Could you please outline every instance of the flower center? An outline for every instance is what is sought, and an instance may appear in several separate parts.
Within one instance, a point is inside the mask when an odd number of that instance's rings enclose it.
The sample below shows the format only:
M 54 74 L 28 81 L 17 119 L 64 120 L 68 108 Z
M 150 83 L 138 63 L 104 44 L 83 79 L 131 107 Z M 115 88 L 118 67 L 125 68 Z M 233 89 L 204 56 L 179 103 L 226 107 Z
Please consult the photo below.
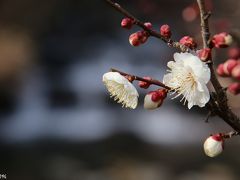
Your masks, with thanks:
M 195 75 L 191 72 L 189 72 L 184 75 L 181 73 L 174 78 L 176 78 L 175 81 L 178 82 L 178 86 L 171 89 L 175 92 L 173 93 L 177 93 L 177 95 L 173 98 L 176 98 L 181 95 L 183 95 L 183 97 L 180 101 L 184 100 L 184 104 L 185 104 L 187 99 L 192 96 L 193 96 L 197 85 L 197 83 L 195 79 Z

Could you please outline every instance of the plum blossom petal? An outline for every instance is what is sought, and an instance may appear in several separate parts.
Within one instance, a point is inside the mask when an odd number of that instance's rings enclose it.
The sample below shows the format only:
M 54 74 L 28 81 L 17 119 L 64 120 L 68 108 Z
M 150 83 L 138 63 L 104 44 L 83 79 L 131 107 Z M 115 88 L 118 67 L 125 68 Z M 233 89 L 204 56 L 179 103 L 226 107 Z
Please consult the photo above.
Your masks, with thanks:
M 182 95 L 184 96 L 181 101 L 184 100 L 184 105 L 187 100 L 188 104 L 188 108 L 191 109 L 195 105 L 200 107 L 204 107 L 207 102 L 209 101 L 210 97 L 209 91 L 207 87 L 207 83 L 209 82 L 210 78 L 210 70 L 207 65 L 203 62 L 196 56 L 190 53 L 174 53 L 174 61 L 169 61 L 167 66 L 169 67 L 168 73 L 164 76 L 163 81 L 166 85 L 170 87 L 173 92 L 177 94 L 175 97 Z
M 108 72 L 103 75 L 103 82 L 107 88 L 112 98 L 113 97 L 115 98 L 113 99 L 119 103 L 122 103 L 123 107 L 135 109 L 137 107 L 139 94 L 138 93 L 135 87 L 130 83 L 128 79 L 121 75 L 120 73 L 116 72 Z

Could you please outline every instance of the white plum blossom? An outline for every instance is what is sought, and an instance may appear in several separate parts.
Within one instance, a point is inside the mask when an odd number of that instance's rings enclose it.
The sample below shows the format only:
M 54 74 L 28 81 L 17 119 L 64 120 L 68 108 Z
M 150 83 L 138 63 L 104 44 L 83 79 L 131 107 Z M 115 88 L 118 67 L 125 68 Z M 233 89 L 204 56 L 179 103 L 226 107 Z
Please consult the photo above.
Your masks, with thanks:
M 164 82 L 166 86 L 170 87 L 173 92 L 178 94 L 174 97 L 177 97 L 183 94 L 183 99 L 182 97 L 181 101 L 184 100 L 184 105 L 187 100 L 188 102 L 188 109 L 192 108 L 192 106 L 197 105 L 200 107 L 204 107 L 207 102 L 209 101 L 210 97 L 209 91 L 207 87 L 208 86 L 206 86 L 210 79 L 210 70 L 207 65 L 203 62 L 196 56 L 190 53 L 175 53 L 174 56 L 174 60 L 176 61 L 169 61 L 168 63 L 169 71 L 170 72 L 165 75 L 164 74 L 163 82 Z
M 215 135 L 211 135 L 213 136 L 208 137 L 204 143 L 204 151 L 206 155 L 210 157 L 214 157 L 218 155 L 223 151 L 224 141 L 222 136 L 220 135 L 222 134 L 217 134 Z
M 119 103 L 122 103 L 123 107 L 126 107 L 134 109 L 137 107 L 139 94 L 138 93 L 136 89 L 129 80 L 117 72 L 108 72 L 103 75 L 103 82 L 107 88 L 112 98 L 113 97 L 115 98 L 113 99 Z

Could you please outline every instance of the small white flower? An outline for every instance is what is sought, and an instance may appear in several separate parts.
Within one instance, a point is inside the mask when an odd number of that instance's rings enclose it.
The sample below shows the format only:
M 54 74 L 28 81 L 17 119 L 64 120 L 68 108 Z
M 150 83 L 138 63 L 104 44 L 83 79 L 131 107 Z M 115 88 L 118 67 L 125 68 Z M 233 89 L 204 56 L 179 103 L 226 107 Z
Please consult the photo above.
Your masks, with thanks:
M 204 143 L 204 151 L 206 155 L 210 157 L 214 157 L 220 154 L 223 150 L 224 141 L 221 135 L 222 134 L 218 134 L 208 137 Z
M 122 103 L 123 107 L 128 107 L 134 109 L 137 107 L 139 94 L 138 93 L 135 87 L 130 83 L 128 79 L 121 75 L 120 73 L 116 72 L 108 72 L 103 75 L 103 82 L 107 88 L 112 98 L 113 97 L 115 98 L 113 99 L 119 103 Z
M 204 107 L 207 102 L 208 102 L 210 98 L 209 91 L 206 85 L 210 79 L 210 70 L 207 65 L 203 62 L 196 56 L 190 53 L 175 53 L 174 56 L 174 60 L 176 61 L 170 61 L 168 62 L 168 66 L 170 69 L 168 74 L 164 75 L 163 82 L 168 86 L 172 89 L 171 90 L 178 94 L 176 97 L 183 95 L 181 102 L 184 98 L 184 105 L 187 100 L 189 110 L 192 106 L 197 105 L 200 107 Z

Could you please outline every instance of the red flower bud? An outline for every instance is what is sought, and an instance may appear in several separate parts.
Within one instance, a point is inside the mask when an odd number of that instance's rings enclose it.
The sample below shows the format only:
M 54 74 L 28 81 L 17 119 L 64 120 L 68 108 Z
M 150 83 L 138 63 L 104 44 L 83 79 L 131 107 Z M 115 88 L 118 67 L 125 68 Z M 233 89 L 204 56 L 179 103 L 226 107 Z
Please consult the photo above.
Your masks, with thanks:
M 131 19 L 129 18 L 126 18 L 122 19 L 121 23 L 121 27 L 127 29 L 131 29 L 133 24 L 135 24 L 132 22 L 135 22 Z
M 151 84 L 147 82 L 141 81 L 140 80 L 138 84 L 140 88 L 142 88 L 147 89 Z M 153 78 L 149 77 L 142 77 L 147 80 L 151 80 Z
M 224 147 L 224 140 L 222 136 L 222 134 L 217 134 L 210 136 L 205 140 L 204 145 L 204 151 L 206 155 L 210 157 L 214 157 L 218 155 L 223 151 Z
M 225 74 L 223 68 L 223 64 L 219 64 L 217 68 L 217 70 L 216 70 L 218 75 L 223 77 L 227 75 Z
M 134 33 L 130 35 L 129 39 L 129 43 L 133 46 L 139 46 L 141 43 L 139 37 L 140 36 L 136 33 Z
M 182 16 L 185 21 L 190 22 L 191 22 L 196 19 L 199 12 L 198 7 L 195 6 L 195 4 L 193 5 L 191 5 L 185 8 L 182 12 Z
M 148 32 L 144 31 L 139 31 L 138 33 L 140 40 L 140 41 L 142 44 L 146 42 L 149 36 Z
M 144 108 L 147 109 L 155 109 L 161 106 L 163 102 L 167 95 L 167 90 L 163 89 L 157 89 L 159 90 L 149 92 L 145 97 L 144 100 Z
M 152 28 L 152 24 L 149 22 L 145 22 L 144 24 L 147 28 L 151 29 Z
M 228 51 L 228 56 L 233 59 L 237 59 L 240 58 L 240 48 L 234 47 L 235 48 L 230 48 Z
M 233 40 L 231 35 L 225 32 L 223 32 L 218 34 L 217 34 L 213 36 L 212 43 L 215 46 L 213 47 L 220 48 L 225 48 L 229 46 L 232 42 Z
M 192 37 L 188 36 L 185 36 L 181 38 L 179 42 L 179 43 L 184 45 L 190 48 L 191 49 L 195 49 L 197 46 L 197 44 Z
M 231 72 L 232 77 L 237 78 L 235 79 L 240 80 L 240 64 L 239 64 L 233 68 L 232 73 Z
M 168 91 L 165 89 L 159 89 L 158 92 L 164 99 L 168 96 L 167 95 Z
M 211 59 L 211 49 L 209 48 L 203 48 L 205 49 L 201 49 L 197 51 L 198 56 L 202 61 L 206 61 Z
M 142 44 L 146 42 L 149 36 L 149 34 L 145 31 L 138 31 L 138 32 L 131 34 L 129 38 L 129 43 L 133 46 L 140 46 L 138 45 Z
M 226 75 L 231 75 L 232 71 L 235 66 L 237 66 L 237 64 L 238 64 L 236 60 L 232 59 L 230 59 L 226 61 L 223 65 L 223 70 Z
M 163 99 L 162 95 L 159 93 L 157 92 L 159 91 L 153 91 L 149 94 L 153 95 L 151 96 L 151 100 L 154 102 L 157 102 L 162 99 Z
M 228 86 L 228 91 L 233 94 L 236 95 L 240 93 L 240 83 L 236 82 L 231 84 Z
M 166 98 L 167 94 L 167 90 L 163 89 L 159 89 L 155 91 L 151 91 L 150 94 L 152 94 L 152 98 L 151 96 L 152 101 L 156 102 L 160 100 L 158 99 L 162 99 L 162 100 Z
M 166 24 L 164 26 L 163 24 L 160 28 L 160 33 L 163 37 L 168 38 L 172 37 L 171 36 L 171 33 L 170 26 Z

